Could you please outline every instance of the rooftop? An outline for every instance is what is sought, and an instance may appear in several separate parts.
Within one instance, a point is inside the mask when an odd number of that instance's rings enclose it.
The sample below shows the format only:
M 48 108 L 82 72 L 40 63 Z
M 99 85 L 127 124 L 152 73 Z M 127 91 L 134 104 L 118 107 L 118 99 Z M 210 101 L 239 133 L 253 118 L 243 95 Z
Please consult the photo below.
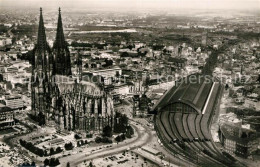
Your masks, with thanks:
M 9 107 L 6 107 L 6 106 L 0 103 L 0 112 L 4 112 L 11 111 L 13 110 Z
M 239 126 L 234 125 L 225 123 L 219 127 L 221 131 L 225 137 L 227 139 L 235 141 L 238 143 L 242 144 L 246 144 L 250 142 L 251 141 L 255 140 L 257 137 L 256 132 L 252 130 L 246 129 Z
M 174 86 L 166 92 L 158 102 L 153 108 L 152 111 L 157 111 L 164 107 L 168 106 L 170 104 L 174 103 L 179 102 L 187 104 L 192 107 L 199 113 L 203 113 L 206 109 L 209 110 L 213 110 L 211 109 L 214 105 L 210 104 L 215 102 L 217 98 L 217 93 L 219 89 L 221 86 L 219 82 L 217 82 L 214 78 L 207 76 L 203 76 L 198 74 L 194 74 L 179 80 L 175 82 L 175 86 Z

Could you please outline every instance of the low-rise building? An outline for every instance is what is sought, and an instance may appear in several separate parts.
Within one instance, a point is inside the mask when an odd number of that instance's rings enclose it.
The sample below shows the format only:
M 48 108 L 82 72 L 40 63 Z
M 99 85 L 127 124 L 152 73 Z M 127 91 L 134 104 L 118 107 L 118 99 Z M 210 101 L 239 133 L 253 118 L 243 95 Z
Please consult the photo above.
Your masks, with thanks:
M 14 118 L 14 114 L 13 109 L 12 109 L 9 107 L 4 106 L 6 105 L 0 104 L 0 130 L 5 129 L 12 127 L 15 123 Z
M 151 154 L 156 155 L 156 156 L 161 154 L 161 152 L 153 148 L 147 146 L 143 146 L 141 149 Z
M 121 95 L 125 95 L 129 94 L 129 86 L 126 84 L 118 84 L 114 86 L 114 92 L 117 94 Z
M 168 60 L 169 63 L 174 65 L 180 69 L 184 68 L 185 67 L 187 63 L 187 59 L 182 58 L 178 58 L 170 57 Z
M 22 100 L 21 96 L 5 96 L 1 101 L 0 99 L 0 103 L 1 103 L 7 107 L 12 109 L 13 110 L 19 110 L 24 108 L 25 107 L 23 99 Z
M 97 76 L 98 75 L 103 77 L 104 79 L 104 83 L 105 85 L 109 85 L 112 84 L 114 78 L 116 78 L 120 76 L 121 74 L 122 76 L 122 69 L 118 67 L 116 67 L 116 66 L 112 68 L 96 69 L 89 71 L 83 71 L 86 73 L 92 73 L 94 77 L 95 76 Z

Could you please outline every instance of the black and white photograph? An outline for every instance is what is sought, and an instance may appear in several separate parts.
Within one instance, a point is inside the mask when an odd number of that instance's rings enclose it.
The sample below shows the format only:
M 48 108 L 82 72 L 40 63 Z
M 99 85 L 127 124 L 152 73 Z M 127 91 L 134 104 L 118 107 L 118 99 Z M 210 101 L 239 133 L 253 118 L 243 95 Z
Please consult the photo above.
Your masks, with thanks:
M 0 0 L 0 167 L 260 167 L 260 0 Z

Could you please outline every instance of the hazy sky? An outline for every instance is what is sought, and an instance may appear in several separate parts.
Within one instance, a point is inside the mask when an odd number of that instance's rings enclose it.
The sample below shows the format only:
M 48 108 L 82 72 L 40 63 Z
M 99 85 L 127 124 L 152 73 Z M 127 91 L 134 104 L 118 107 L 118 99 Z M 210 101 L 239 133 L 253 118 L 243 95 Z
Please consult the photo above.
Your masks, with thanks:
M 168 11 L 172 9 L 180 9 L 184 8 L 188 9 L 247 9 L 245 10 L 252 9 L 252 10 L 259 9 L 260 12 L 260 0 L 0 0 L 0 6 L 17 7 L 32 7 L 39 8 L 40 6 L 45 7 L 51 7 L 56 8 L 59 6 L 63 7 L 80 8 L 105 8 L 113 10 L 132 10 L 153 9 L 164 9 Z

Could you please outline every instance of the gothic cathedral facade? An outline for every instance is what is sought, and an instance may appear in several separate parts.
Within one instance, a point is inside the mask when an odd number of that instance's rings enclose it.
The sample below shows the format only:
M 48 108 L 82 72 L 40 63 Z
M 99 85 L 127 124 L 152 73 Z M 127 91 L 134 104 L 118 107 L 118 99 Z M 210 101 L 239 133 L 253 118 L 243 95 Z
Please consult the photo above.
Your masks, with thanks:
M 31 87 L 31 104 L 32 110 L 31 114 L 35 117 L 37 117 L 40 125 L 48 124 L 49 121 L 54 121 L 58 128 L 68 130 L 80 130 L 88 132 L 91 131 L 102 131 L 103 127 L 107 125 L 113 127 L 114 115 L 113 102 L 111 96 L 105 92 L 101 87 L 92 83 L 75 79 L 72 74 L 71 67 L 70 52 L 64 36 L 60 8 L 59 12 L 56 37 L 52 48 L 48 45 L 45 30 L 42 12 L 40 8 L 40 15 L 37 42 L 33 50 L 32 66 Z

